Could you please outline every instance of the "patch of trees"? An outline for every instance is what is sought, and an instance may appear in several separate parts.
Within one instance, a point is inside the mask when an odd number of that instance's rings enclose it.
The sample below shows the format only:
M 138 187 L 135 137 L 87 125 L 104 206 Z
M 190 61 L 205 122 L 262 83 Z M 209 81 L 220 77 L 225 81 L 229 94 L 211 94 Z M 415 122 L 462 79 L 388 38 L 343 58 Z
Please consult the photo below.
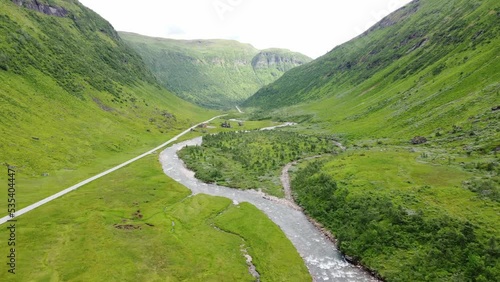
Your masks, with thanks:
M 280 189 L 278 177 L 283 166 L 292 161 L 311 156 L 332 153 L 336 148 L 329 136 L 314 136 L 282 131 L 251 131 L 238 133 L 232 132 L 222 133 L 215 135 L 209 135 L 204 137 L 202 146 L 184 148 L 179 153 L 180 157 L 184 160 L 189 168 L 196 172 L 196 177 L 203 181 L 211 183 L 215 182 L 236 188 L 255 189 L 261 188 L 273 194 L 272 189 Z

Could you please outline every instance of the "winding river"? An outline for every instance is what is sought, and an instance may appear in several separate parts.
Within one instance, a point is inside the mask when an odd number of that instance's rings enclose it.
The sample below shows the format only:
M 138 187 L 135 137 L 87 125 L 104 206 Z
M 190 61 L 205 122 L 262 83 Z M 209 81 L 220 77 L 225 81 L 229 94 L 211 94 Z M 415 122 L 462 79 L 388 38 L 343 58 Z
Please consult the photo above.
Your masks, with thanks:
M 182 160 L 178 158 L 177 151 L 186 146 L 202 145 L 202 138 L 200 137 L 174 145 L 161 152 L 160 159 L 164 172 L 169 176 L 190 189 L 194 195 L 202 193 L 214 196 L 220 196 L 232 199 L 235 204 L 242 202 L 249 202 L 261 210 L 274 222 L 280 227 L 296 248 L 308 267 L 314 281 L 378 281 L 363 270 L 346 262 L 333 243 L 329 240 L 315 227 L 311 224 L 303 213 L 285 201 L 272 201 L 262 193 L 252 190 L 239 190 L 211 184 L 205 184 L 194 177 L 194 173 L 186 168 Z

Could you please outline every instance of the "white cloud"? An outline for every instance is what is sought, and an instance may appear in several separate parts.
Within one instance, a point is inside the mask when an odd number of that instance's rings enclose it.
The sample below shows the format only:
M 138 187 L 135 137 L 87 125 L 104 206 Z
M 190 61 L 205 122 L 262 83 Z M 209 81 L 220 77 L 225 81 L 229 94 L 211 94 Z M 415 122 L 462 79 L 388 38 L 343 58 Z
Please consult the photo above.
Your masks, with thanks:
M 151 36 L 181 39 L 207 39 L 211 38 L 234 39 L 251 44 L 260 49 L 275 47 L 291 49 L 316 58 L 336 46 L 358 35 L 386 15 L 409 2 L 411 0 L 352 0 L 348 1 L 326 0 L 199 0 L 80 0 L 83 4 L 92 9 L 109 21 L 117 30 L 134 32 Z

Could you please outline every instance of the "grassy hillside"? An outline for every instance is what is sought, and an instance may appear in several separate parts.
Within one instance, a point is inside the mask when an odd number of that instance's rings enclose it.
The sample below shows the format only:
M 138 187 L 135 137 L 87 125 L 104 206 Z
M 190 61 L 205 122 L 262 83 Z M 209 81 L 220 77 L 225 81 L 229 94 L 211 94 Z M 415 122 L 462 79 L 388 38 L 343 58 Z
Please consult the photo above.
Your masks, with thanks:
M 476 1 L 450 0 L 444 1 L 419 0 L 412 3 L 390 15 L 359 37 L 334 49 L 329 53 L 309 64 L 293 69 L 276 82 L 263 88 L 246 102 L 244 106 L 262 108 L 267 112 L 279 108 L 274 115 L 307 115 L 314 122 L 322 123 L 321 127 L 357 137 L 400 137 L 411 138 L 415 134 L 430 135 L 439 128 L 446 129 L 464 122 L 471 116 L 490 114 L 491 108 L 500 105 L 500 86 L 498 82 L 500 77 L 500 5 L 494 0 Z
M 214 114 L 187 103 L 159 86 L 138 55 L 123 43 L 109 23 L 76 1 L 49 1 L 53 8 L 64 12 L 64 16 L 48 15 L 26 7 L 36 2 L 30 1 L 15 1 L 24 4 L 23 8 L 11 1 L 0 1 L 0 114 L 1 122 L 0 163 L 16 166 L 20 185 L 19 208 L 25 205 L 73 184 L 79 180 L 125 160 L 163 142 L 168 138 L 196 121 L 200 121 Z M 2 193 L 0 199 L 5 199 L 6 195 Z M 5 180 L 2 173 L 1 180 Z
M 120 32 L 120 36 L 133 48 L 139 53 L 161 83 L 168 89 L 174 92 L 184 99 L 205 107 L 218 108 L 232 107 L 242 102 L 261 87 L 276 80 L 286 71 L 310 61 L 311 59 L 304 55 L 281 49 L 271 49 L 259 51 L 250 45 L 228 40 L 180 40 L 153 38 L 131 33 Z

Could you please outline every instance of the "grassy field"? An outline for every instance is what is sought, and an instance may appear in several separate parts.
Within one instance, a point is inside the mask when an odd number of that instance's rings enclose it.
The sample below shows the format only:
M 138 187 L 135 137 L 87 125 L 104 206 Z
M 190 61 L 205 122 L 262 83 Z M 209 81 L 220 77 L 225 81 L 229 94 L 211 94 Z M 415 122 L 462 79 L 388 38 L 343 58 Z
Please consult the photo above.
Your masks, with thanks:
M 17 262 L 16 277 L 3 270 L 0 274 L 0 280 L 5 281 L 254 281 L 248 271 L 245 259 L 241 250 L 243 244 L 257 263 L 257 269 L 266 281 L 298 281 L 311 280 L 303 262 L 291 244 L 277 226 L 259 211 L 245 204 L 234 206 L 230 200 L 202 195 L 188 197 L 189 191 L 164 175 L 158 162 L 158 155 L 155 154 L 113 173 L 51 203 L 22 216 L 18 221 L 16 238 Z M 0 231 L 0 238 L 8 238 L 8 230 L 4 227 Z M 219 230 L 215 227 L 233 231 L 235 235 Z M 9 250 L 6 245 L 0 249 L 7 255 Z M 235 225 L 231 218 L 237 218 L 241 226 Z M 243 226 L 253 226 L 249 230 Z M 261 251 L 266 249 L 274 252 Z
M 257 208 L 250 204 L 246 203 L 242 203 L 237 206 L 232 206 L 215 219 L 215 223 L 224 230 L 242 237 L 245 241 L 249 250 L 253 257 L 253 262 L 260 274 L 261 281 L 310 281 L 311 279 L 302 260 L 293 246 L 278 227 L 274 224 L 262 213 Z M 271 245 L 267 242 L 273 242 Z
M 17 174 L 17 183 L 20 188 L 17 193 L 17 204 L 18 208 L 22 208 L 60 191 L 104 171 L 131 159 L 163 143 L 177 134 L 180 129 L 184 130 L 192 124 L 185 124 L 186 128 L 181 128 L 162 134 L 143 134 L 134 137 L 134 141 L 119 149 L 107 152 L 103 148 L 92 155 L 85 159 L 77 159 L 84 164 L 76 162 L 67 164 L 70 166 L 62 169 L 45 169 L 48 175 L 44 176 L 40 174 L 27 174 L 31 170 L 20 168 L 16 168 Z M 279 123 L 268 121 L 245 121 L 242 127 L 237 125 L 237 122 L 232 122 L 233 128 L 221 128 L 220 125 L 227 120 L 221 118 L 211 122 L 208 128 L 200 128 L 181 137 L 179 141 L 191 139 L 206 134 L 211 134 L 219 132 L 229 132 L 239 130 L 253 130 L 259 128 L 275 125 Z M 41 162 L 41 167 L 45 167 L 45 161 L 55 156 L 62 158 L 70 158 L 64 154 L 78 154 L 80 150 L 85 149 L 91 150 L 91 148 L 83 148 L 76 146 L 68 146 L 66 151 L 60 151 L 55 149 L 50 156 L 41 155 L 36 159 L 29 159 L 27 160 Z M 0 181 L 7 183 L 7 174 L 0 174 Z M 5 193 L 0 194 L 0 201 L 6 201 L 8 195 Z M 238 113 L 232 117 L 240 116 Z M 25 150 L 30 150 L 28 146 Z M 60 164 L 56 163 L 54 164 L 60 166 Z
M 2 164 L 8 164 L 16 167 L 19 185 L 24 188 L 19 191 L 19 206 L 23 207 L 34 202 L 143 153 L 163 143 L 191 125 L 213 116 L 215 112 L 201 110 L 191 115 L 187 112 L 183 114 L 178 113 L 177 120 L 163 123 L 162 111 L 155 111 L 153 107 L 127 105 L 112 112 L 102 111 L 94 101 L 82 102 L 64 98 L 64 93 L 51 92 L 55 97 L 47 104 L 47 98 L 36 93 L 45 89 L 36 85 L 25 84 L 21 91 L 24 95 L 12 95 L 16 86 L 9 87 L 15 82 L 23 82 L 16 78 L 0 89 L 0 99 L 11 93 L 10 98 L 30 110 L 14 110 L 10 104 L 1 104 L 0 108 L 5 109 L 0 115 L 6 118 L 0 129 L 3 133 L 0 145 L 0 160 Z M 165 99 L 157 97 L 158 90 L 146 87 L 130 90 L 159 105 L 165 105 Z M 177 105 L 189 107 L 187 103 L 178 101 L 174 96 L 172 103 L 164 108 Z M 151 117 L 159 120 L 159 126 L 148 121 Z M 6 175 L 0 174 L 0 180 L 5 182 Z M 0 201 L 5 200 L 6 195 L 0 193 Z M 55 114 L 53 108 L 61 110 Z

